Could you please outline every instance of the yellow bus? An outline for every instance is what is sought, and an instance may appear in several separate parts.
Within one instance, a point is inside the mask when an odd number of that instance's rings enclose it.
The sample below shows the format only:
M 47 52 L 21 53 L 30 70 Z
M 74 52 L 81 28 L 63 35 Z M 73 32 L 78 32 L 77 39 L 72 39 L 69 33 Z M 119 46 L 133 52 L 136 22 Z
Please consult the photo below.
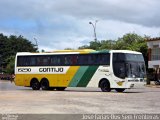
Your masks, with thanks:
M 143 86 L 145 83 L 145 78 L 146 74 L 145 67 L 145 63 L 142 54 L 138 52 L 125 50 L 109 50 L 97 51 L 88 49 L 86 50 L 64 50 L 56 51 L 48 53 L 37 53 L 21 52 L 17 53 L 15 61 L 15 84 L 18 86 L 23 86 L 30 87 L 34 90 L 38 90 L 42 87 L 42 90 L 49 90 L 53 89 L 60 90 L 64 90 L 68 87 L 99 87 L 104 92 L 110 92 L 113 88 L 118 92 L 122 92 L 126 89 L 133 88 L 139 86 Z

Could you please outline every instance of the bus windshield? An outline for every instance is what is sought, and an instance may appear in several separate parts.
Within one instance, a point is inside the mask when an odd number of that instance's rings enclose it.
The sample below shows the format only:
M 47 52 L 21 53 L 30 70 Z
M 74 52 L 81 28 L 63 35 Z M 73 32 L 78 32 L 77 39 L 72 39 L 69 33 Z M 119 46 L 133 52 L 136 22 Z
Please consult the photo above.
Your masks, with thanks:
M 114 53 L 113 56 L 113 71 L 115 75 L 116 76 L 120 78 L 126 78 L 124 77 L 133 78 L 144 78 L 146 73 L 145 66 L 145 64 L 142 54 L 137 54 L 121 53 Z
M 124 55 L 125 61 L 134 61 L 137 62 L 135 61 L 140 62 L 144 62 L 143 56 L 140 54 L 133 54 L 125 53 Z
M 144 78 L 145 76 L 145 64 L 142 62 L 126 62 L 126 77 L 131 78 L 135 77 L 138 78 L 136 77 L 140 78 Z

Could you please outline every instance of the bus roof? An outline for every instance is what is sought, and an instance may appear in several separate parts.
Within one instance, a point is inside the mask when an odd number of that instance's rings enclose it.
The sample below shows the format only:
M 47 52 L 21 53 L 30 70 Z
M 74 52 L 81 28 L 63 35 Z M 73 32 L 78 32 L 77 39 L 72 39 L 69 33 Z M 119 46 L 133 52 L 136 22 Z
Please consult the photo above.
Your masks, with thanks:
M 89 49 L 80 49 L 76 50 L 56 50 L 50 53 L 59 53 L 64 52 L 62 53 L 69 52 L 92 52 L 97 50 Z
M 38 53 L 24 52 L 18 52 L 17 55 L 47 55 L 56 54 L 54 55 L 63 54 L 81 54 L 96 53 L 127 53 L 138 54 L 142 54 L 139 52 L 128 50 L 102 50 L 98 51 L 91 49 L 82 49 L 80 50 L 58 50 L 51 52 Z
M 116 53 L 125 53 L 138 54 L 143 54 L 140 52 L 128 50 L 112 50 L 109 52 Z

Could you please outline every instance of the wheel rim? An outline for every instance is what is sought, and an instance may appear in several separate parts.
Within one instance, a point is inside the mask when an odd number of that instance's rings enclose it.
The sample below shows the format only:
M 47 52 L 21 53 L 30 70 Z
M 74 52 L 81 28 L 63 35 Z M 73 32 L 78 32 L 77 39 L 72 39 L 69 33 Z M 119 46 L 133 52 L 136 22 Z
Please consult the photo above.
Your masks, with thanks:
M 38 83 L 36 82 L 32 85 L 34 85 L 34 88 L 38 88 Z
M 103 84 L 103 88 L 105 91 L 108 90 L 108 86 L 106 82 Z
M 110 87 L 109 82 L 105 81 L 102 81 L 100 86 L 102 91 L 105 92 L 110 92 L 111 91 Z
M 39 82 L 38 81 L 34 81 L 32 84 L 32 88 L 35 89 L 39 89 Z
M 49 87 L 49 85 L 47 81 L 43 81 L 41 84 L 41 88 L 44 90 L 47 90 Z

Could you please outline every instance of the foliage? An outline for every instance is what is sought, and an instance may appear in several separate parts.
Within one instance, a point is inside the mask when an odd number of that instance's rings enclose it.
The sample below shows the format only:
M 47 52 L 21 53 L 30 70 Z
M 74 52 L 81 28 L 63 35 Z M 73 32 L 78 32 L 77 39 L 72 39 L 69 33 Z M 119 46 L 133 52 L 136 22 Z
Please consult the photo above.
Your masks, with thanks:
M 77 49 L 90 49 L 90 46 L 86 45 L 82 45 L 84 46 L 81 46 Z
M 74 50 L 71 48 L 66 48 L 63 50 Z
M 15 60 L 15 56 L 10 56 L 7 60 L 7 64 L 8 62 L 6 69 L 6 73 L 13 74 L 14 74 L 14 70 Z
M 43 48 L 41 51 L 42 53 L 46 51 L 44 50 Z
M 143 55 L 147 66 L 148 62 L 147 51 L 147 44 L 145 40 L 146 38 L 147 40 L 148 36 L 145 36 L 143 37 L 134 33 L 129 33 L 125 34 L 122 38 L 118 38 L 118 40 L 108 40 L 96 41 L 98 42 L 94 41 L 91 41 L 89 45 L 88 46 L 86 45 L 79 47 L 81 49 L 86 49 L 86 48 L 90 49 L 101 50 L 105 49 L 112 50 L 110 49 L 119 50 L 131 50 L 141 52 Z
M 16 36 L 14 35 L 6 36 L 2 34 L 0 34 L 0 67 L 2 67 L 2 65 L 6 68 L 7 66 L 7 69 L 9 68 L 13 68 L 12 66 L 14 65 L 13 62 L 10 61 L 13 61 L 13 56 L 15 56 L 17 52 L 36 52 L 37 50 L 37 49 L 36 45 L 33 44 L 28 40 L 22 36 Z M 9 70 L 10 71 L 6 70 L 6 72 L 11 72 L 10 70 Z
M 112 49 L 116 49 L 113 47 L 115 47 L 116 41 L 112 40 L 102 40 L 101 43 L 100 50 L 108 49 L 108 50 Z
M 0 33 L 0 68 L 2 65 L 6 67 L 6 72 L 9 73 L 13 73 L 14 67 L 14 59 L 17 52 L 37 52 L 37 47 L 28 40 L 22 36 L 14 36 L 16 35 L 6 36 Z M 111 49 L 118 50 L 129 50 L 138 51 L 142 53 L 147 64 L 148 59 L 147 54 L 147 45 L 145 41 L 146 38 L 148 38 L 148 36 L 145 36 L 143 37 L 134 33 L 127 33 L 129 34 L 125 34 L 123 37 L 116 39 L 118 40 L 110 40 L 92 41 L 88 44 L 90 45 L 85 45 L 78 48 L 81 49 L 87 49 L 102 50 L 106 49 L 111 50 Z M 69 50 L 72 48 L 65 48 Z

